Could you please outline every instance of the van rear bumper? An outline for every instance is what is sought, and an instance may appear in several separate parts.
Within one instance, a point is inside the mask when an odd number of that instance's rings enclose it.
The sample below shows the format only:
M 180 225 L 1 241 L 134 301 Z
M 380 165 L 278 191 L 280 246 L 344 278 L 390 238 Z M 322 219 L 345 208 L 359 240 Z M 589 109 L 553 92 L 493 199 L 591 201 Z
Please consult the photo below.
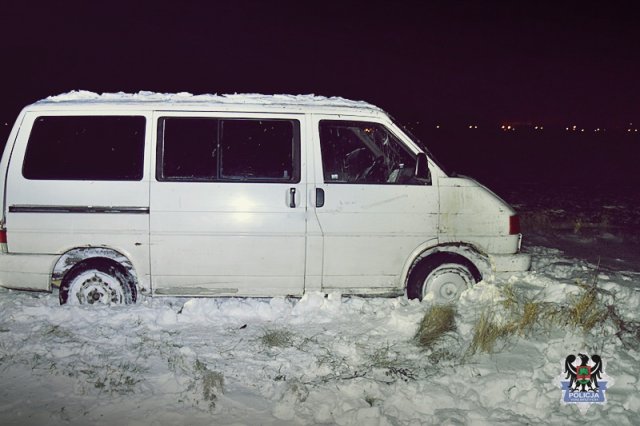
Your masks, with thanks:
M 51 291 L 51 274 L 54 263 L 59 256 L 53 255 L 4 254 L 0 254 L 0 286 L 13 289 Z
M 530 254 L 520 253 L 514 254 L 492 254 L 488 256 L 491 263 L 493 271 L 496 273 L 521 272 L 528 271 L 531 266 L 531 258 Z

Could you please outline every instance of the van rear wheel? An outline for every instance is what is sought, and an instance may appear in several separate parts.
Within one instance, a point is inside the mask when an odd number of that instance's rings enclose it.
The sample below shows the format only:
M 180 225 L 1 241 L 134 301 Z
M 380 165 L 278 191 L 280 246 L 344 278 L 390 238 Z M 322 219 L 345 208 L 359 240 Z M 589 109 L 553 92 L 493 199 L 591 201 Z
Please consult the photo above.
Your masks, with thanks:
M 462 256 L 452 253 L 438 253 L 423 260 L 412 269 L 407 284 L 407 298 L 421 300 L 428 298 L 438 304 L 452 303 L 458 300 L 462 292 L 482 279 L 478 270 L 472 263 Z
M 64 276 L 60 288 L 59 296 L 60 304 L 80 304 L 97 305 L 130 304 L 136 302 L 136 292 L 135 281 L 129 272 L 121 265 L 109 259 L 98 258 L 85 261 L 75 266 Z

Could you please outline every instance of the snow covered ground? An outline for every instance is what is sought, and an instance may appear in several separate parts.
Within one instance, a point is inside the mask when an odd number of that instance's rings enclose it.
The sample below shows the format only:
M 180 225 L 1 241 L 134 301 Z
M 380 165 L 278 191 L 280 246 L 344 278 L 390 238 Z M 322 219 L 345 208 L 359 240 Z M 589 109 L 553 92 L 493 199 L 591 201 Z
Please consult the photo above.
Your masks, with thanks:
M 402 298 L 366 298 L 312 293 L 300 299 L 245 299 L 241 298 L 195 299 L 166 298 L 146 299 L 134 306 L 100 309 L 58 305 L 57 295 L 0 290 L 0 421 L 1 425 L 85 424 L 170 425 L 245 425 L 320 424 L 363 425 L 482 424 L 581 424 L 585 421 L 620 425 L 640 423 L 640 343 L 637 326 L 640 303 L 640 204 L 637 193 L 615 194 L 575 190 L 541 193 L 538 188 L 518 188 L 501 194 L 522 213 L 526 250 L 533 254 L 533 268 L 529 273 L 489 279 L 467 291 L 457 306 L 456 329 L 429 349 L 419 347 L 414 338 L 419 322 L 431 306 Z M 542 324 L 498 341 L 492 353 L 470 352 L 475 326 L 483 312 L 492 312 L 496 321 L 506 321 L 505 295 L 510 287 L 523 298 L 562 307 L 570 306 L 587 286 L 597 284 L 601 306 L 614 305 L 617 321 L 609 320 L 587 332 L 573 326 Z M 609 382 L 606 405 L 592 405 L 584 415 L 573 405 L 563 405 L 560 382 L 565 357 L 581 352 L 601 355 Z

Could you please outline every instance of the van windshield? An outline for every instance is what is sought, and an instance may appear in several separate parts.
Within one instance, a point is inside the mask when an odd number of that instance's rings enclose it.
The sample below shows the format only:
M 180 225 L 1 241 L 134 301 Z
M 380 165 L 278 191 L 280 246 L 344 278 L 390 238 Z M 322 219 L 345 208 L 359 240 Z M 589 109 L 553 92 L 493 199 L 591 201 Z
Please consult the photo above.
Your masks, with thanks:
M 422 141 L 419 137 L 418 137 L 406 126 L 392 116 L 388 115 L 392 122 L 406 134 L 415 144 L 419 146 L 432 162 L 434 162 L 446 175 L 450 176 L 453 174 L 449 172 L 449 168 L 444 166 L 433 154 Z

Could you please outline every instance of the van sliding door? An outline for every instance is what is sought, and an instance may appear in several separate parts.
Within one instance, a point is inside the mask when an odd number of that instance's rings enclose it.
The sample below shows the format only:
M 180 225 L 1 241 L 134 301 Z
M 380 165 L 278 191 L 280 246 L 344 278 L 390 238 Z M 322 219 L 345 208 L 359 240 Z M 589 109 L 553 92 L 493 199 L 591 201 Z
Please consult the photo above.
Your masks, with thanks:
M 155 179 L 151 182 L 151 262 L 154 291 L 158 294 L 201 295 L 300 295 L 304 289 L 305 253 L 305 219 L 307 204 L 303 191 L 306 172 L 302 165 L 304 147 L 301 143 L 301 115 L 270 115 L 266 117 L 253 114 L 157 112 L 155 117 L 157 146 Z

